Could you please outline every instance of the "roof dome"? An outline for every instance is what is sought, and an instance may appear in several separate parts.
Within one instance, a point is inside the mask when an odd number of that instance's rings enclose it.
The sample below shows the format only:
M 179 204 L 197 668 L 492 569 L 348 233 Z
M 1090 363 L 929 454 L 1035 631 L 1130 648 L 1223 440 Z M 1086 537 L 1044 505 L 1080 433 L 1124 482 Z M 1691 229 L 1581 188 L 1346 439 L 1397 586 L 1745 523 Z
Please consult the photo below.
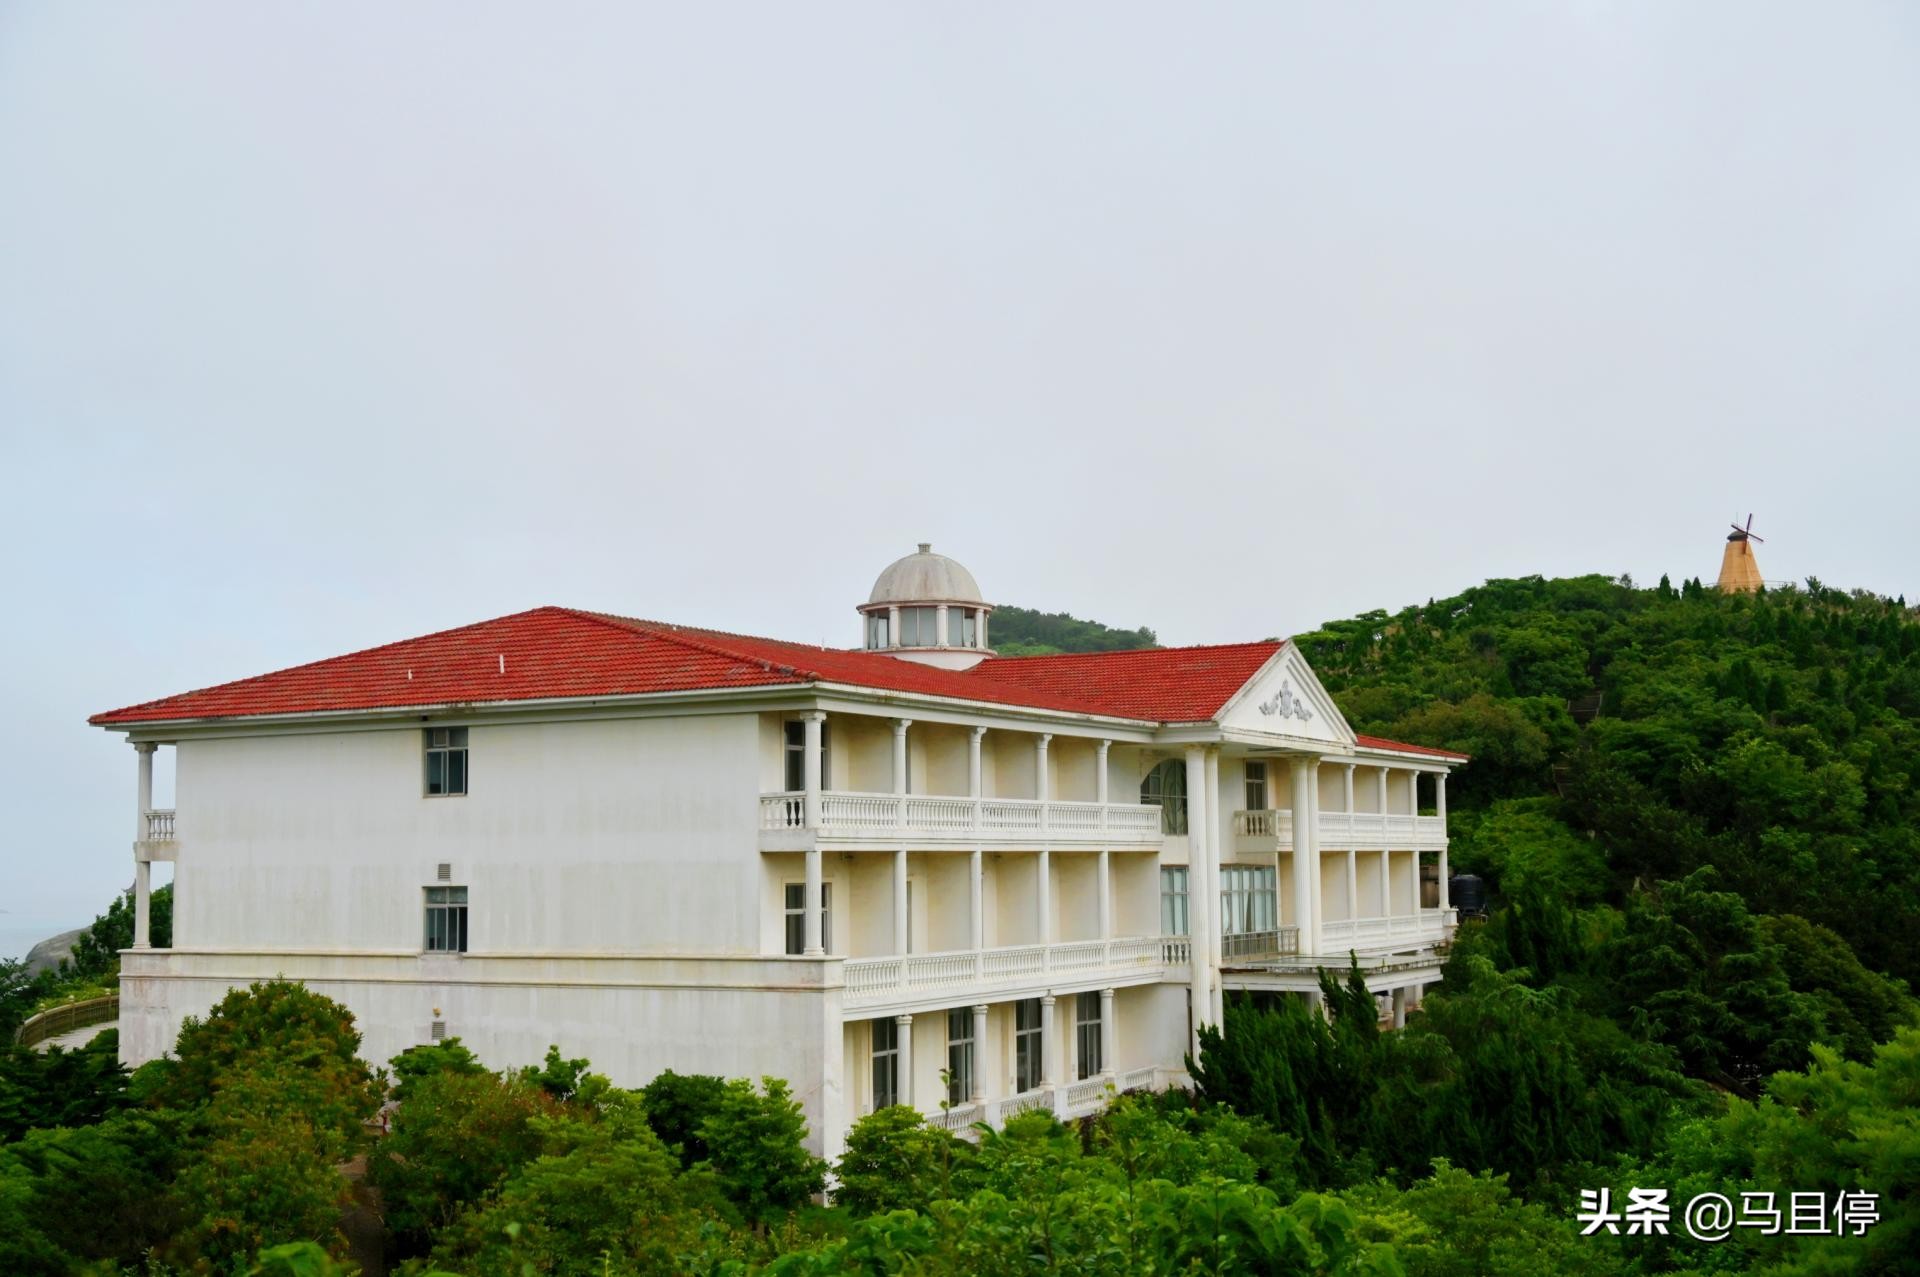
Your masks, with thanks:
M 920 543 L 917 552 L 897 560 L 881 573 L 875 583 L 866 606 L 919 603 L 963 603 L 984 605 L 984 600 L 973 576 L 965 567 L 949 557 L 933 553 L 930 543 Z

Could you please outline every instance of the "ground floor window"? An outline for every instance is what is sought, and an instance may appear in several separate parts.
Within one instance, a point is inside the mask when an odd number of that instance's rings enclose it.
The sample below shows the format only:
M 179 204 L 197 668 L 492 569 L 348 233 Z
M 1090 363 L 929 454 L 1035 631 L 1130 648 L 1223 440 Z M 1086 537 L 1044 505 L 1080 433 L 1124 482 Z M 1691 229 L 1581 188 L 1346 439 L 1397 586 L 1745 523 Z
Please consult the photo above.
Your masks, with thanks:
M 886 1017 L 871 1021 L 872 1039 L 872 1103 L 875 1110 L 895 1105 L 900 1102 L 899 1049 L 899 1025 L 893 1017 Z
M 1161 868 L 1161 899 L 1162 935 L 1183 936 L 1189 935 L 1188 896 L 1188 869 L 1183 866 L 1166 866 Z
M 1221 883 L 1222 931 L 1224 935 L 1231 935 L 1271 931 L 1277 929 L 1277 870 L 1271 866 L 1222 865 L 1220 869 Z
M 1099 992 L 1083 992 L 1077 995 L 1075 1004 L 1077 1075 L 1083 1081 L 1103 1071 L 1104 1064 L 1102 1058 L 1102 998 Z
M 806 886 L 802 883 L 786 883 L 784 899 L 785 952 L 791 956 L 805 953 L 805 940 Z M 832 904 L 831 883 L 822 883 L 821 890 L 820 940 L 823 951 L 833 953 L 831 930 Z
M 1015 1002 L 1016 1093 L 1024 1094 L 1040 1087 L 1044 1072 L 1042 1066 L 1044 1043 L 1042 1028 L 1042 1007 L 1039 999 L 1026 999 Z
M 429 952 L 466 952 L 468 947 L 468 888 L 446 886 L 426 888 L 424 949 Z
M 947 1015 L 948 1042 L 947 1080 L 947 1098 L 950 1105 L 968 1104 L 974 1092 L 975 1046 L 974 1019 L 971 1007 L 950 1009 Z

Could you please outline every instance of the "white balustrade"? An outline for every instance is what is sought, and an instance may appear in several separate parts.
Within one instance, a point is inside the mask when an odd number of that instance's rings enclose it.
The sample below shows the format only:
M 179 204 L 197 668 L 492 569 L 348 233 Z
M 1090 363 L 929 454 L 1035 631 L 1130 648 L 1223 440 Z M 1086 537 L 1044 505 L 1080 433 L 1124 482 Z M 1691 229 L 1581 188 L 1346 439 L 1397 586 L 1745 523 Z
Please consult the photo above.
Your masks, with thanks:
M 938 1128 L 955 1132 L 964 1131 L 975 1123 L 984 1120 L 986 1115 L 986 1106 L 974 1102 L 953 1106 L 936 1112 L 928 1117 L 929 1124 Z
M 145 826 L 147 842 L 171 842 L 175 840 L 175 819 L 176 813 L 174 809 L 151 809 L 146 812 Z
M 1447 846 L 1446 822 L 1441 817 L 1359 812 L 1322 812 L 1319 818 L 1319 839 L 1322 850 L 1433 850 Z M 1233 826 L 1236 836 L 1286 849 L 1294 842 L 1292 812 L 1276 810 L 1247 810 L 1234 813 Z
M 1116 1089 L 1121 1092 L 1156 1089 L 1157 1079 L 1157 1068 L 1150 1066 L 1120 1073 L 1116 1079 Z
M 1101 1106 L 1107 1100 L 1108 1080 L 1101 1075 L 1067 1085 L 1064 1089 L 1063 1110 L 1067 1115 L 1076 1115 Z
M 1046 1111 L 1051 1108 L 1052 1094 L 1049 1089 L 1039 1089 L 1003 1099 L 997 1103 L 997 1116 L 1000 1124 L 1004 1125 L 1007 1120 L 1025 1113 L 1035 1111 Z
M 819 818 L 821 832 L 852 837 L 897 837 L 901 831 L 934 838 L 1049 836 L 1080 842 L 1134 844 L 1159 842 L 1161 809 L 1146 805 L 907 795 L 825 791 L 820 795 Z M 760 796 L 760 828 L 767 830 L 805 829 L 805 797 L 795 791 Z
M 928 995 L 948 993 L 956 997 L 1012 988 L 1044 986 L 1053 975 L 1073 979 L 1104 976 L 1137 979 L 1143 975 L 1153 978 L 1168 965 L 1185 965 L 1189 951 L 1186 938 L 1129 937 L 1107 941 L 1084 941 L 884 957 L 848 959 L 844 964 L 845 1002 L 851 1007 L 867 1007 L 877 1003 L 908 1001 Z

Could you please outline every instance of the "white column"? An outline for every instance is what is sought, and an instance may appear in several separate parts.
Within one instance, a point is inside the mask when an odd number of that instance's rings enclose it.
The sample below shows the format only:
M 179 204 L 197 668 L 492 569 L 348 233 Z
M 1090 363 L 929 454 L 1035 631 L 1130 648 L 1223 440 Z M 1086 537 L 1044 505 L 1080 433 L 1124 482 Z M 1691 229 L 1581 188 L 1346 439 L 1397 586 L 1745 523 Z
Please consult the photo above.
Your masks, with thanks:
M 1101 989 L 1101 1033 L 1102 1073 L 1110 1078 L 1117 1073 L 1117 1028 L 1115 1018 L 1115 990 L 1111 988 Z
M 821 799 L 821 753 L 823 712 L 815 711 L 803 715 L 803 767 L 805 825 L 814 835 L 805 854 L 805 902 L 803 918 L 804 952 L 806 956 L 818 957 L 824 954 L 821 932 L 822 884 L 822 857 L 818 845 Z
M 1035 757 L 1036 775 L 1035 788 L 1036 798 L 1043 803 L 1050 800 L 1050 790 L 1048 760 L 1048 752 L 1051 735 L 1042 733 L 1035 737 Z
M 1324 919 L 1324 895 L 1319 833 L 1320 798 L 1319 791 L 1319 759 L 1312 759 L 1309 764 L 1310 782 L 1308 786 L 1311 812 L 1308 828 L 1308 837 L 1311 849 L 1309 859 L 1311 912 L 1313 935 L 1313 954 L 1325 952 L 1322 938 Z
M 1050 850 L 1043 848 L 1037 853 L 1036 890 L 1036 902 L 1038 913 L 1038 932 L 1040 945 L 1049 945 L 1053 943 L 1054 927 L 1053 909 L 1051 895 L 1051 879 Z
M 897 1067 L 899 1072 L 898 1093 L 898 1103 L 907 1107 L 915 1107 L 912 1041 L 913 1016 L 904 1014 L 895 1017 L 898 1056 Z
M 892 774 L 893 792 L 897 795 L 905 795 L 909 789 L 908 756 L 908 733 L 912 720 L 898 719 L 893 722 L 893 734 Z
M 1418 791 L 1418 784 L 1420 773 L 1416 770 L 1409 770 L 1407 774 L 1409 783 L 1409 814 L 1416 817 L 1419 815 Z
M 1378 812 L 1384 816 L 1388 811 L 1388 768 L 1383 766 L 1378 769 L 1377 775 L 1378 787 Z
M 1392 913 L 1390 872 L 1391 868 L 1391 852 L 1387 850 L 1380 851 L 1381 896 L 1381 917 L 1390 917 Z
M 900 610 L 898 606 L 889 606 L 888 611 L 888 618 L 889 630 L 888 637 L 890 646 L 899 646 L 901 641 L 900 626 Z
M 893 913 L 894 953 L 902 955 L 909 953 L 908 882 L 908 853 L 903 849 L 894 851 L 893 864 Z
M 908 732 L 912 720 L 898 719 L 893 722 L 892 778 L 892 791 L 896 798 L 895 823 L 903 828 L 907 822 L 907 806 L 905 800 L 909 787 Z
M 1103 941 L 1113 937 L 1112 921 L 1112 901 L 1110 867 L 1110 850 L 1103 848 L 1098 854 L 1098 916 L 1099 936 Z
M 1439 906 L 1443 912 L 1450 908 L 1449 863 L 1447 834 L 1446 773 L 1436 773 L 1436 809 L 1442 841 L 1438 852 Z
M 1310 843 L 1307 834 L 1312 818 L 1312 806 L 1309 791 L 1312 775 L 1307 758 L 1296 756 L 1290 761 L 1294 918 L 1298 934 L 1299 952 L 1303 955 L 1315 955 L 1311 900 L 1314 891 L 1309 870 Z
M 983 889 L 983 850 L 977 847 L 970 852 L 969 876 L 970 888 L 970 920 L 971 946 L 976 952 L 984 948 Z
M 1408 1001 L 1407 990 L 1403 987 L 1394 989 L 1390 994 L 1391 1006 L 1391 1019 L 1392 1027 L 1396 1029 L 1404 1028 Z
M 1041 997 L 1041 1041 L 1040 1086 L 1044 1088 L 1052 1087 L 1058 1080 L 1055 1066 L 1056 1050 L 1056 998 L 1049 994 Z
M 1355 811 L 1355 764 L 1345 764 L 1343 768 L 1344 798 L 1344 809 L 1349 815 Z
M 1206 771 L 1203 747 L 1191 744 L 1185 751 L 1185 772 L 1187 784 L 1188 836 L 1190 871 L 1189 893 L 1190 949 L 1190 1005 L 1195 1032 L 1194 1053 L 1199 1054 L 1197 1032 L 1200 1026 L 1212 1022 L 1211 971 L 1212 945 L 1209 928 L 1209 876 L 1206 871 L 1205 788 Z
M 984 1103 L 986 1096 L 987 1028 L 988 1005 L 978 1004 L 973 1007 L 973 1093 L 971 1098 L 974 1103 Z
M 137 859 L 135 863 L 136 873 L 134 899 L 135 910 L 133 948 L 145 949 L 150 947 L 151 864 L 147 859 Z
M 155 744 L 150 742 L 135 743 L 138 764 L 136 845 L 135 850 L 134 933 L 132 948 L 143 949 L 151 947 L 150 936 L 151 866 L 143 845 L 148 841 L 148 815 L 152 809 L 152 778 Z
M 981 821 L 980 802 L 983 788 L 982 755 L 983 738 L 988 729 L 984 727 L 973 727 L 970 734 L 968 762 L 969 796 L 973 801 L 972 815 L 974 827 L 979 828 Z
M 1108 763 L 1111 740 L 1101 740 L 1096 745 L 1096 801 L 1103 805 L 1109 802 L 1109 782 Z
M 982 649 L 988 648 L 987 632 L 988 612 L 986 608 L 981 608 L 977 610 L 976 621 L 976 630 L 977 646 Z
M 1215 747 L 1206 750 L 1206 838 L 1207 842 L 1209 933 L 1212 948 L 1210 964 L 1216 973 L 1223 964 L 1224 928 L 1220 897 L 1223 826 L 1220 795 L 1219 749 Z M 1212 982 L 1211 998 L 1212 1023 L 1224 1024 L 1224 986 L 1217 976 Z
M 1346 882 L 1347 912 L 1349 920 L 1357 920 L 1359 913 L 1357 899 L 1357 852 L 1349 847 L 1346 857 Z M 1357 935 L 1353 938 L 1357 943 Z
M 949 639 L 948 626 L 949 610 L 947 604 L 937 604 L 936 609 L 936 634 L 937 646 L 944 647 L 948 646 Z

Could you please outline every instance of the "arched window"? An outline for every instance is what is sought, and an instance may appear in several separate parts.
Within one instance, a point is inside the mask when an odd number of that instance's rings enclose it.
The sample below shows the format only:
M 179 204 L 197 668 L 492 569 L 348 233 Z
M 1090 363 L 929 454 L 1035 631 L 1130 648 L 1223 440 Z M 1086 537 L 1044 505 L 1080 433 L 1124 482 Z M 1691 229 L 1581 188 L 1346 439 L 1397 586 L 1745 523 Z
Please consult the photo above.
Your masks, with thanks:
M 1159 764 L 1146 776 L 1141 789 L 1142 804 L 1161 806 L 1163 810 L 1163 833 L 1185 835 L 1188 831 L 1187 808 L 1187 782 L 1185 764 L 1181 759 L 1168 759 Z

